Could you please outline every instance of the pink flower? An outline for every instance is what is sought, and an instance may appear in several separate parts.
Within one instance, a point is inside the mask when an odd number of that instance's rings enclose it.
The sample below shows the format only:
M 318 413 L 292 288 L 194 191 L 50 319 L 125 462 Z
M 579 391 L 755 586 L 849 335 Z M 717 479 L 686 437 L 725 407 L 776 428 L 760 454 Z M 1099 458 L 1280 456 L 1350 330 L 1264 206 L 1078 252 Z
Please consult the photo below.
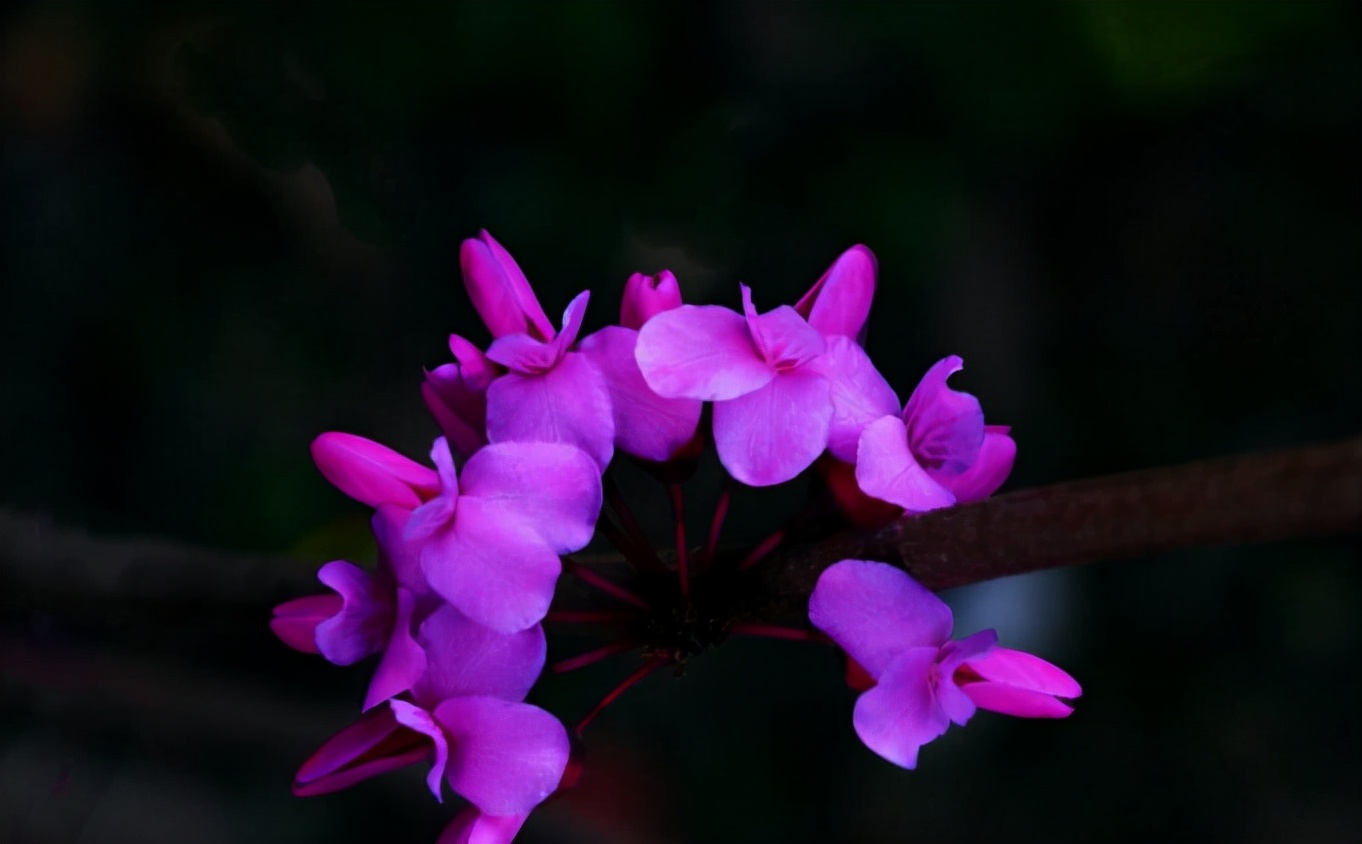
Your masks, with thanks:
M 752 302 L 750 289 L 742 284 L 744 315 L 716 306 L 684 306 L 655 315 L 640 331 L 635 357 L 649 387 L 663 397 L 714 401 L 713 432 L 719 459 L 734 478 L 751 486 L 766 486 L 788 481 L 806 469 L 826 447 L 832 411 L 829 377 L 812 364 L 826 349 L 825 339 L 788 305 L 758 316 Z
M 406 527 L 406 540 L 420 543 L 420 565 L 432 589 L 474 621 L 508 634 L 537 624 L 546 615 L 561 568 L 559 554 L 578 550 L 591 540 L 603 495 L 598 467 L 585 452 L 570 445 L 535 442 L 494 443 L 475 452 L 458 475 L 445 439 L 437 439 L 431 454 L 441 480 L 440 494 L 414 512 Z
M 652 390 L 645 381 L 635 356 L 640 327 L 657 314 L 679 308 L 682 303 L 676 279 L 669 271 L 663 271 L 656 278 L 635 273 L 627 281 L 621 309 L 620 325 L 606 327 L 581 340 L 580 350 L 603 376 L 608 387 L 615 431 L 615 446 L 631 456 L 664 463 L 685 452 L 694 440 L 703 405 L 699 400 L 687 398 L 664 398 Z
M 920 747 L 944 733 L 951 723 L 964 725 L 979 707 L 1022 717 L 1066 717 L 1073 709 L 1058 698 L 1076 698 L 1082 693 L 1078 683 L 1064 671 L 1030 654 L 998 647 L 996 633 L 990 629 L 952 642 L 953 617 L 947 605 L 901 570 L 883 563 L 846 559 L 824 570 L 810 598 L 810 622 L 833 639 L 876 683 L 857 699 L 853 721 L 856 732 L 871 750 L 898 766 L 914 769 Z
M 412 510 L 439 491 L 439 479 L 434 471 L 380 444 L 359 436 L 337 432 L 326 432 L 314 439 L 311 450 L 314 461 L 323 476 L 341 491 L 352 498 L 373 507 L 388 504 Z
M 465 285 L 475 309 L 494 338 L 517 334 L 526 334 L 542 341 L 552 339 L 554 331 L 523 272 L 511 256 L 485 229 L 475 238 L 466 239 L 460 247 L 460 263 Z
M 456 335 L 450 335 L 449 346 L 457 362 L 443 365 L 426 373 L 426 379 L 421 388 L 424 401 L 449 442 L 454 453 L 465 458 L 486 444 L 486 391 L 491 382 L 500 372 L 499 368 L 471 343 Z
M 491 816 L 483 814 L 476 806 L 469 806 L 459 813 L 445 829 L 435 844 L 510 844 L 527 819 L 529 814 L 502 816 Z
M 843 336 L 861 341 L 875 290 L 877 262 L 871 250 L 863 245 L 856 245 L 845 251 L 793 308 L 814 328 L 828 338 Z

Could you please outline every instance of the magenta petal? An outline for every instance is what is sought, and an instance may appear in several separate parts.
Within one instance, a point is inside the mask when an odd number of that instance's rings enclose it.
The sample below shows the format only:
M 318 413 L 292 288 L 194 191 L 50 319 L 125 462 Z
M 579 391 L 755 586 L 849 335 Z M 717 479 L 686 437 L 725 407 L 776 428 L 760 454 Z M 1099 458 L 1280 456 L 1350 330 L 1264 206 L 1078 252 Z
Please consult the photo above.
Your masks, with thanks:
M 911 648 L 931 647 L 933 652 L 950 638 L 953 622 L 950 608 L 934 594 L 901 570 L 885 563 L 856 560 L 842 560 L 821 573 L 810 599 L 809 617 L 812 624 L 830 637 L 874 678 L 878 679 L 895 656 Z
M 422 396 L 429 410 L 454 450 L 462 455 L 469 455 L 485 443 L 485 392 L 471 388 L 463 377 L 458 364 L 445 364 L 427 373 L 421 388 Z
M 431 768 L 427 775 L 427 785 L 438 801 L 442 802 L 442 781 L 447 768 L 449 756 L 449 745 L 444 732 L 431 713 L 406 701 L 398 700 L 390 700 L 389 705 L 397 722 L 409 729 L 427 736 L 433 744 L 434 752 Z
M 612 325 L 583 339 L 578 347 L 605 379 L 609 392 L 616 437 L 615 446 L 629 455 L 660 462 L 666 461 L 691 442 L 699 423 L 703 404 L 700 400 L 663 398 L 653 391 L 644 380 L 635 358 L 638 332 Z
M 405 535 L 405 528 L 413 513 L 396 507 L 384 505 L 378 508 L 371 520 L 371 524 L 379 554 L 379 567 L 390 572 L 396 585 L 408 590 L 419 599 L 430 591 L 420 567 L 419 556 L 421 542 L 409 541 Z
M 866 425 L 880 417 L 897 415 L 900 407 L 897 395 L 875 367 L 864 350 L 849 337 L 835 336 L 828 339 L 826 352 L 810 363 L 810 367 L 826 376 L 832 388 L 831 396 L 833 413 L 829 428 L 828 449 L 833 456 L 846 463 L 855 463 L 859 437 Z
M 529 816 L 528 813 L 508 816 L 485 815 L 474 806 L 470 805 L 458 814 L 443 831 L 436 844 L 510 844 Z
M 551 342 L 541 341 L 521 332 L 502 336 L 493 342 L 487 351 L 488 358 L 505 367 L 512 373 L 523 375 L 539 375 L 552 369 L 560 357 L 559 349 Z
M 936 647 L 916 647 L 904 651 L 886 666 L 877 685 L 859 697 L 854 709 L 853 724 L 858 735 L 869 749 L 892 763 L 912 770 L 916 765 L 919 748 L 944 733 L 951 722 L 937 702 L 931 682 L 937 651 Z
M 392 504 L 412 509 L 440 489 L 438 478 L 431 470 L 380 444 L 359 436 L 338 432 L 327 432 L 318 436 L 311 444 L 312 457 L 322 475 L 342 492 L 360 502 L 376 507 L 382 504 Z
M 539 535 L 531 521 L 517 519 L 507 514 L 503 503 L 495 499 L 464 498 L 460 503 L 460 512 L 453 529 L 433 536 L 421 551 L 422 567 L 433 589 L 472 620 L 504 633 L 518 632 L 539 623 L 546 615 L 561 568 L 561 560 Z
M 565 443 L 579 448 L 591 455 L 601 471 L 607 466 L 613 454 L 614 426 L 609 393 L 605 380 L 584 355 L 575 352 L 567 354 L 550 370 L 541 375 L 529 376 L 510 373 L 494 381 L 488 390 L 488 438 L 491 443 L 520 442 Z
M 463 697 L 444 701 L 435 709 L 435 717 L 451 739 L 452 751 L 446 779 L 454 790 L 489 815 L 507 816 L 527 813 L 555 790 L 567 765 L 570 750 L 567 732 L 558 720 L 543 710 L 527 704 L 510 702 L 490 697 Z
M 590 290 L 581 292 L 572 300 L 564 311 L 561 329 L 552 342 L 560 357 L 572 347 L 578 338 L 590 298 Z
M 887 415 L 865 426 L 858 443 L 856 463 L 856 478 L 858 486 L 865 494 L 901 507 L 910 512 L 922 512 L 955 504 L 954 496 L 944 487 L 930 476 L 918 462 L 909 447 L 904 423 L 897 417 Z
M 976 460 L 964 473 L 955 476 L 939 475 L 935 479 L 952 492 L 960 504 L 985 499 L 998 489 L 1008 477 L 1014 464 L 1017 450 L 1015 441 L 1006 433 L 997 433 L 987 429 L 994 426 L 986 426 L 983 444 Z
M 745 317 L 754 343 L 761 352 L 768 365 L 778 369 L 788 369 L 806 364 L 825 351 L 826 345 L 822 336 L 815 330 L 790 306 L 780 306 L 764 314 L 758 315 L 752 302 L 750 287 L 741 285 Z
M 965 683 L 960 688 L 979 708 L 1017 717 L 1044 718 L 1062 718 L 1072 713 L 1072 707 L 1048 694 L 1021 689 L 1006 684 L 987 681 Z
M 527 524 L 554 552 L 565 553 L 578 550 L 590 542 L 601 507 L 602 492 L 599 468 L 587 453 L 573 446 L 547 442 L 508 442 L 488 445 L 470 459 L 463 472 L 464 497 L 459 506 L 466 507 L 469 501 L 479 498 L 495 506 L 495 513 L 504 513 L 518 524 Z
M 460 262 L 466 288 L 475 308 L 494 338 L 518 332 L 530 333 L 545 341 L 553 336 L 553 329 L 519 266 L 504 248 L 484 230 L 476 238 L 463 241 L 460 251 Z
M 648 386 L 661 396 L 712 401 L 730 400 L 757 390 L 771 381 L 775 374 L 754 343 L 745 320 L 741 315 L 720 306 L 684 306 L 655 315 L 640 329 L 636 352 L 636 360 Z
M 319 624 L 342 610 L 343 600 L 338 594 L 324 594 L 303 597 L 284 602 L 274 608 L 270 626 L 271 631 L 289 647 L 301 652 L 320 654 L 316 641 L 316 629 Z
M 431 746 L 425 738 L 403 728 L 388 707 L 370 711 L 326 741 L 300 768 L 294 778 L 292 790 L 296 796 L 313 796 L 337 791 L 370 777 L 417 762 L 430 754 Z
M 1071 675 L 1043 659 L 1027 653 L 998 646 L 980 657 L 968 659 L 966 665 L 985 680 L 1006 684 L 1018 688 L 1066 698 L 1075 698 L 1081 696 L 1081 687 Z
M 621 305 L 619 326 L 636 331 L 657 313 L 682 306 L 682 299 L 677 280 L 670 271 L 663 270 L 655 277 L 634 272 L 626 282 Z
M 875 290 L 877 263 L 872 251 L 863 245 L 855 245 L 839 256 L 824 274 L 794 307 L 811 326 L 827 337 L 842 335 L 854 339 L 860 335 L 868 317 Z
M 828 380 L 820 374 L 803 368 L 780 373 L 767 385 L 750 394 L 728 401 L 714 403 L 713 430 L 719 460 L 734 478 L 751 486 L 767 486 L 788 481 L 810 466 L 826 447 L 832 408 Z
M 340 612 L 320 623 L 316 629 L 316 643 L 320 653 L 329 661 L 337 665 L 349 665 L 382 649 L 391 628 L 394 610 L 393 595 L 379 586 L 373 575 L 345 561 L 333 561 L 322 566 L 318 573 L 318 580 L 335 591 L 343 598 L 343 606 Z
M 363 707 L 367 710 L 403 692 L 410 690 L 426 673 L 427 654 L 412 636 L 413 616 L 416 600 L 411 591 L 398 587 L 396 594 L 397 608 L 388 640 L 367 691 Z
M 950 356 L 935 364 L 918 384 L 903 410 L 902 417 L 909 433 L 908 438 L 918 463 L 935 474 L 957 475 L 965 471 L 978 457 L 984 438 L 983 412 L 977 399 L 972 395 L 950 389 L 946 384 L 948 376 L 964 367 L 959 356 Z
M 996 646 L 997 640 L 996 632 L 990 629 L 945 644 L 938 655 L 938 664 L 936 670 L 938 703 L 953 723 L 964 725 L 976 712 L 976 704 L 957 684 L 954 674 L 958 666 L 967 660 L 981 656 Z
M 524 699 L 540 674 L 545 660 L 546 642 L 542 627 L 537 625 L 512 634 L 499 633 L 469 619 L 452 606 L 446 605 L 435 611 L 421 626 L 419 637 L 428 655 L 427 672 L 412 692 L 417 703 L 433 705 L 448 698 L 472 696 L 490 696 L 518 702 Z

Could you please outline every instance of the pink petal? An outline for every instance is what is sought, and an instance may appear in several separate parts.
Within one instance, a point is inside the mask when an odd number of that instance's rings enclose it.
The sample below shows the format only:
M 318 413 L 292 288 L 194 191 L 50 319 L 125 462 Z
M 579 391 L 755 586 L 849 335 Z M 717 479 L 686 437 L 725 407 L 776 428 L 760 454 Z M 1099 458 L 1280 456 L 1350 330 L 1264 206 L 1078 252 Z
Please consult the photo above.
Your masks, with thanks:
M 919 748 L 944 733 L 949 726 L 950 720 L 937 702 L 930 680 L 937 652 L 936 647 L 917 647 L 906 650 L 889 663 L 881 674 L 877 685 L 859 697 L 854 709 L 853 724 L 858 735 L 868 748 L 892 763 L 908 769 L 916 767 Z
M 460 262 L 465 284 L 475 309 L 495 338 L 515 333 L 529 333 L 544 341 L 553 336 L 553 330 L 525 276 L 510 254 L 483 229 L 477 239 L 467 239 L 461 245 Z
M 663 270 L 655 277 L 637 273 L 630 276 L 626 283 L 622 299 L 619 325 L 627 329 L 639 330 L 652 316 L 665 311 L 681 307 L 682 299 L 677 280 L 669 270 Z
M 998 489 L 1008 477 L 1015 461 L 1017 447 L 1015 442 L 1009 435 L 988 430 L 991 426 L 986 426 L 983 443 L 977 458 L 965 472 L 957 476 L 937 475 L 936 480 L 952 492 L 960 504 L 985 499 Z
M 907 432 L 902 421 L 898 417 L 886 416 L 865 426 L 858 444 L 856 464 L 856 481 L 865 494 L 901 507 L 910 512 L 922 512 L 955 504 L 953 495 L 929 475 L 917 461 L 907 442 Z
M 602 471 L 613 456 L 614 424 L 606 381 L 585 356 L 576 352 L 566 354 L 552 370 L 536 377 L 511 373 L 497 379 L 488 389 L 488 438 L 491 443 L 519 442 L 545 442 L 573 445 L 590 454 Z
M 652 391 L 644 380 L 635 358 L 638 332 L 612 325 L 583 339 L 578 347 L 605 379 L 609 392 L 615 431 L 615 446 L 630 455 L 658 462 L 669 460 L 691 442 L 698 426 L 703 404 L 700 400 L 682 398 L 674 399 L 663 398 Z
M 953 622 L 951 611 L 945 603 L 903 571 L 888 564 L 857 560 L 842 560 L 821 573 L 810 599 L 809 617 L 812 624 L 830 637 L 874 678 L 879 679 L 889 663 L 900 654 L 912 648 L 930 647 L 934 652 L 950 638 Z
M 561 567 L 560 559 L 538 534 L 532 522 L 509 515 L 501 502 L 495 499 L 465 498 L 460 502 L 459 515 L 453 529 L 431 536 L 421 553 L 422 568 L 435 591 L 474 621 L 504 633 L 518 632 L 539 623 L 547 612 Z
M 820 374 L 802 368 L 778 374 L 770 383 L 754 392 L 733 400 L 714 403 L 713 430 L 719 460 L 734 478 L 751 486 L 767 486 L 788 481 L 810 466 L 826 447 L 832 409 L 829 382 Z
M 394 610 L 394 597 L 389 590 L 380 589 L 373 575 L 345 561 L 333 561 L 321 567 L 317 578 L 341 596 L 343 604 L 342 610 L 316 626 L 316 642 L 319 652 L 329 661 L 337 665 L 349 665 L 381 650 L 390 632 Z
M 465 457 L 485 443 L 485 392 L 471 388 L 463 378 L 458 364 L 445 364 L 427 373 L 421 388 L 422 396 L 429 410 L 454 450 Z
M 547 442 L 508 442 L 488 445 L 470 459 L 463 472 L 464 497 L 459 506 L 466 507 L 471 500 L 482 500 L 498 514 L 504 514 L 518 525 L 530 525 L 535 533 L 558 554 L 576 551 L 588 543 L 593 535 L 602 500 L 601 476 L 596 464 L 587 453 L 573 446 Z
M 822 335 L 808 325 L 794 309 L 788 306 L 780 306 L 764 314 L 758 315 L 752 302 L 750 287 L 741 285 L 745 318 L 754 343 L 761 352 L 768 365 L 779 370 L 791 369 L 808 363 L 825 351 L 826 345 Z
M 1066 698 L 1075 698 L 1081 696 L 1081 687 L 1071 675 L 1043 659 L 1027 653 L 998 646 L 981 657 L 968 659 L 966 665 L 985 680 L 1009 685 L 1018 688 Z
M 406 701 L 398 700 L 390 700 L 389 705 L 397 722 L 409 729 L 428 737 L 433 745 L 434 751 L 431 768 L 427 775 L 427 785 L 438 801 L 442 802 L 442 781 L 446 771 L 449 757 L 449 745 L 444 732 L 431 713 Z
M 448 698 L 472 696 L 490 696 L 518 702 L 524 699 L 540 674 L 545 660 L 546 642 L 542 627 L 537 625 L 516 633 L 499 633 L 469 619 L 452 606 L 445 605 L 435 612 L 421 625 L 419 637 L 428 655 L 428 671 L 412 692 L 417 703 L 433 705 Z
M 563 314 L 561 330 L 554 339 L 553 343 L 560 357 L 570 349 L 576 341 L 580 331 L 588 305 L 591 291 L 587 290 L 580 293 L 570 302 Z
M 324 477 L 342 492 L 360 502 L 376 507 L 382 504 L 392 504 L 412 509 L 439 490 L 439 482 L 434 472 L 384 446 L 359 436 L 337 432 L 326 432 L 312 441 L 311 450 L 314 461 Z
M 396 591 L 397 608 L 391 627 L 390 634 L 381 658 L 369 685 L 363 707 L 367 710 L 403 692 L 410 690 L 427 671 L 427 654 L 412 636 L 413 616 L 416 600 L 411 592 L 399 587 Z
M 385 707 L 370 711 L 326 741 L 300 768 L 293 781 L 292 791 L 297 796 L 312 796 L 340 790 L 367 778 L 417 762 L 431 754 L 431 744 L 425 738 L 400 726 L 391 710 Z
M 811 368 L 826 375 L 832 387 L 833 416 L 830 424 L 828 450 L 837 458 L 846 463 L 854 463 L 860 434 L 867 424 L 882 417 L 896 415 L 900 407 L 897 395 L 875 367 L 864 350 L 849 337 L 835 336 L 828 339 L 826 352 L 809 364 Z
M 342 610 L 343 600 L 338 594 L 324 594 L 303 597 L 284 602 L 274 608 L 270 626 L 271 631 L 289 647 L 301 652 L 320 654 L 316 641 L 316 629 L 319 624 Z
M 445 701 L 435 709 L 435 717 L 451 739 L 452 753 L 446 777 L 452 788 L 488 815 L 509 816 L 527 813 L 556 789 L 568 762 L 570 748 L 567 732 L 558 720 L 543 710 L 527 704 L 510 702 L 490 697 L 463 697 Z
M 980 656 L 996 646 L 997 636 L 994 630 L 985 630 L 962 639 L 946 643 L 939 652 L 936 670 L 938 704 L 952 722 L 963 726 L 975 713 L 976 705 L 970 697 L 961 690 L 954 675 L 957 667 L 966 660 Z
M 875 289 L 877 262 L 871 250 L 862 245 L 855 245 L 839 256 L 825 273 L 799 301 L 794 307 L 800 315 L 805 317 L 810 325 L 829 338 L 839 335 L 854 338 L 860 336 L 867 320 Z
M 482 814 L 475 806 L 470 805 L 458 814 L 442 833 L 436 844 L 510 844 L 527 819 L 529 813 L 509 816 L 494 816 Z
M 983 413 L 977 399 L 969 394 L 953 390 L 946 386 L 947 377 L 964 367 L 959 356 L 950 356 L 936 363 L 921 380 L 906 404 L 902 416 L 909 433 L 909 441 L 917 462 L 935 474 L 957 475 L 965 471 L 977 458 L 984 439 Z
M 379 555 L 379 565 L 390 573 L 397 586 L 407 589 L 419 599 L 430 591 L 420 567 L 419 556 L 421 542 L 408 540 L 405 535 L 405 528 L 413 513 L 390 505 L 378 507 L 371 521 L 371 528 L 374 534 Z
M 1062 718 L 1072 713 L 1072 707 L 1048 694 L 1016 688 L 1006 684 L 987 681 L 965 683 L 959 687 L 979 708 L 1017 717 L 1044 718 Z
M 743 317 L 721 306 L 684 306 L 657 314 L 640 329 L 635 358 L 649 387 L 663 397 L 717 401 L 730 400 L 750 393 L 769 383 L 775 375 L 754 343 Z
M 404 540 L 408 542 L 418 542 L 448 528 L 455 516 L 459 494 L 459 485 L 456 469 L 447 442 L 443 436 L 435 440 L 430 456 L 437 468 L 441 484 L 440 494 L 413 511 L 404 528 Z
M 552 369 L 557 363 L 561 355 L 558 346 L 550 341 L 541 341 L 523 333 L 517 333 L 502 336 L 495 340 L 488 349 L 487 354 L 489 359 L 505 367 L 512 373 L 532 376 L 542 374 Z

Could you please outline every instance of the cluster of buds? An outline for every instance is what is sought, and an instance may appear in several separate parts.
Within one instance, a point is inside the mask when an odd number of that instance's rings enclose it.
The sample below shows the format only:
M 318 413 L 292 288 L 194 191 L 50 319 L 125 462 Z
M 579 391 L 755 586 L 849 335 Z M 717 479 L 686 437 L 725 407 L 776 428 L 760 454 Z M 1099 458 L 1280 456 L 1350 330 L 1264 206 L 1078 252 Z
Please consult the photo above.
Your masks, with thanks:
M 486 232 L 461 244 L 460 261 L 468 294 L 493 338 L 485 350 L 458 335 L 449 337 L 454 361 L 428 372 L 421 392 L 440 430 L 427 466 L 354 434 L 326 433 L 314 440 L 311 453 L 322 474 L 343 493 L 370 507 L 379 560 L 371 572 L 344 561 L 327 562 L 317 575 L 330 592 L 277 606 L 270 626 L 287 645 L 344 666 L 378 655 L 360 717 L 305 761 L 293 783 L 297 795 L 325 794 L 394 768 L 428 761 L 428 788 L 441 800 L 446 786 L 469 803 L 441 836 L 441 844 L 510 843 L 534 806 L 576 781 L 580 748 L 558 717 L 525 701 L 546 663 L 545 621 L 615 625 L 622 635 L 608 645 L 552 665 L 559 673 L 638 648 L 645 662 L 575 725 L 575 736 L 627 687 L 661 666 L 678 663 L 731 634 L 832 641 L 847 653 L 847 681 L 863 692 L 853 712 L 856 731 L 870 749 L 899 766 L 914 768 L 920 747 L 981 708 L 1028 717 L 1063 717 L 1080 688 L 1066 673 L 1036 657 L 999 647 L 993 630 L 954 641 L 947 605 L 896 567 L 849 559 L 825 569 L 809 602 L 809 620 L 818 631 L 778 627 L 724 615 L 722 595 L 785 538 L 779 531 L 747 554 L 724 556 L 717 543 L 734 482 L 724 488 L 705 545 L 692 549 L 685 540 L 682 487 L 708 444 L 735 483 L 755 487 L 781 485 L 813 467 L 845 520 L 865 526 L 988 496 L 1004 482 L 1016 455 L 1007 427 L 985 425 L 979 401 L 946 385 L 963 363 L 951 356 L 935 364 L 903 405 L 861 347 L 875 286 L 876 260 L 862 245 L 843 253 L 797 304 L 758 313 L 749 288 L 741 285 L 742 310 L 684 304 L 672 273 L 628 278 L 617 323 L 579 339 L 590 292 L 574 297 L 555 330 L 515 260 Z M 668 489 L 676 525 L 675 558 L 664 559 L 639 526 L 608 470 L 620 452 L 648 469 Z M 599 530 L 638 571 L 634 585 L 619 584 L 572 560 Z M 619 610 L 555 610 L 555 591 L 564 569 L 621 604 Z

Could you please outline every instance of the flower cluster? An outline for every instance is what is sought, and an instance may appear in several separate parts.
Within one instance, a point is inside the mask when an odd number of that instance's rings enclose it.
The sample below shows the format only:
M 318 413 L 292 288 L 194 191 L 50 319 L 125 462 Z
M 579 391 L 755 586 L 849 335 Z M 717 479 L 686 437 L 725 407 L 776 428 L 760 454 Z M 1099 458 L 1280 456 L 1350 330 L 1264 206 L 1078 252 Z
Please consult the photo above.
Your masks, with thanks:
M 544 622 L 619 623 L 620 640 L 552 667 L 561 672 L 641 646 L 646 662 L 576 726 L 577 733 L 628 685 L 733 633 L 827 640 L 819 634 L 705 615 L 692 588 L 716 592 L 782 542 L 781 532 L 739 560 L 725 561 L 717 543 L 732 484 L 723 492 L 706 545 L 694 550 L 686 543 L 680 486 L 710 442 L 728 475 L 745 486 L 779 485 L 813 467 L 848 521 L 866 525 L 986 497 L 1006 480 L 1016 452 L 1006 427 L 985 425 L 979 401 L 946 385 L 962 362 L 951 356 L 933 365 L 903 405 L 861 347 L 875 286 L 876 259 L 861 245 L 845 252 L 797 303 L 759 312 L 748 287 L 740 285 L 742 309 L 684 304 L 672 273 L 628 278 L 617 323 L 580 338 L 590 292 L 573 298 L 555 329 L 515 260 L 486 232 L 461 244 L 460 263 L 472 303 L 492 337 L 486 348 L 456 335 L 448 340 L 454 360 L 426 373 L 422 395 L 441 432 L 425 466 L 363 437 L 333 432 L 318 436 L 311 449 L 319 470 L 339 490 L 370 508 L 379 561 L 371 572 L 343 560 L 324 564 L 317 577 L 331 591 L 277 606 L 270 626 L 287 645 L 344 666 L 378 656 L 360 716 L 305 761 L 293 783 L 297 795 L 329 793 L 382 772 L 426 760 L 429 789 L 441 800 L 446 786 L 469 803 L 446 831 L 441 842 L 510 842 L 535 806 L 574 780 L 578 769 L 567 729 L 555 716 L 525 701 L 547 661 Z M 810 601 L 810 622 L 846 651 L 861 694 L 853 723 L 868 747 L 896 764 L 913 768 L 919 747 L 982 707 L 1020 716 L 1060 717 L 1080 689 L 1067 674 L 1034 657 L 998 647 L 991 631 L 952 642 L 950 610 L 902 571 L 883 564 L 849 560 L 826 569 Z M 642 533 L 607 471 L 620 454 L 647 467 L 670 491 L 677 527 L 675 563 L 667 563 Z M 644 588 L 633 591 L 572 561 L 599 530 L 634 565 Z M 564 567 L 628 607 L 625 611 L 550 610 Z

